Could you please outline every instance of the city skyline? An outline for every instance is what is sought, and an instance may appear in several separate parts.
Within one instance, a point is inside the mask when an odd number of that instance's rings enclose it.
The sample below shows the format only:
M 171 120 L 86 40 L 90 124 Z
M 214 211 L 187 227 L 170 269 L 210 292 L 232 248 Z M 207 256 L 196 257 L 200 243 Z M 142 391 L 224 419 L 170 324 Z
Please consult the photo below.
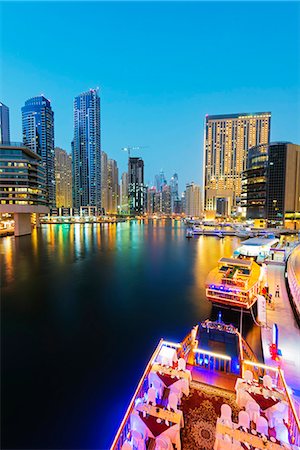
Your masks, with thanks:
M 37 43 L 36 53 L 53 38 L 53 46 L 44 58 L 36 59 L 29 49 L 23 47 L 21 36 L 25 31 L 21 18 L 25 15 L 33 22 L 39 13 L 49 21 L 55 19 L 59 28 L 63 16 L 66 37 L 73 23 L 81 14 L 82 4 L 72 4 L 67 16 L 63 14 L 66 4 L 18 4 L 19 16 L 15 16 L 9 4 L 2 5 L 7 20 L 3 26 L 3 64 L 1 100 L 10 108 L 11 140 L 21 140 L 21 128 L 20 109 L 25 99 L 43 92 L 50 100 L 55 116 L 55 145 L 71 153 L 73 99 L 79 93 L 99 85 L 102 104 L 102 149 L 118 162 L 121 174 L 127 167 L 127 155 L 120 150 L 127 145 L 149 147 L 131 156 L 141 156 L 145 161 L 145 182 L 149 181 L 162 167 L 169 176 L 179 171 L 180 192 L 192 180 L 202 185 L 203 136 L 205 114 L 224 114 L 260 111 L 272 111 L 271 142 L 288 140 L 295 143 L 300 141 L 295 119 L 299 114 L 299 85 L 299 64 L 294 56 L 299 48 L 296 23 L 299 12 L 299 4 L 265 4 L 213 3 L 209 5 L 205 3 L 184 5 L 176 4 L 118 4 L 118 15 L 112 4 L 95 3 L 85 5 L 87 13 L 93 7 L 92 26 L 100 16 L 102 27 L 80 43 L 80 50 L 88 58 L 96 49 L 101 57 L 97 63 L 76 70 L 74 45 L 68 38 L 62 44 L 45 28 L 45 41 Z M 221 24 L 224 8 L 232 10 L 235 27 L 221 27 L 222 37 L 217 25 Z M 244 34 L 241 20 L 246 10 L 252 24 L 251 33 Z M 214 16 L 214 35 L 204 20 L 198 23 L 197 18 Z M 122 43 L 111 34 L 114 29 L 123 30 L 123 18 L 126 23 L 126 33 L 122 33 Z M 234 53 L 220 52 L 218 58 L 214 56 L 224 34 L 224 50 L 232 48 Z M 149 25 L 154 22 L 156 31 L 151 41 L 148 36 Z M 255 30 L 263 26 L 267 39 L 265 43 Z M 16 74 L 23 67 L 23 79 L 15 83 Z M 275 33 L 274 23 L 280 26 L 281 33 Z M 175 32 L 180 24 L 182 30 L 179 37 Z M 139 12 L 139 21 L 135 24 L 134 17 Z M 18 63 L 11 57 L 19 53 Z M 170 24 L 165 20 L 170 14 L 172 19 Z M 266 12 L 270 20 L 266 23 L 264 19 Z M 265 71 L 258 70 L 258 66 L 267 67 Z M 101 39 L 102 33 L 108 36 L 107 40 Z M 9 39 L 13 29 L 14 39 Z M 227 73 L 221 69 L 225 64 Z M 245 48 L 245 54 L 238 53 Z

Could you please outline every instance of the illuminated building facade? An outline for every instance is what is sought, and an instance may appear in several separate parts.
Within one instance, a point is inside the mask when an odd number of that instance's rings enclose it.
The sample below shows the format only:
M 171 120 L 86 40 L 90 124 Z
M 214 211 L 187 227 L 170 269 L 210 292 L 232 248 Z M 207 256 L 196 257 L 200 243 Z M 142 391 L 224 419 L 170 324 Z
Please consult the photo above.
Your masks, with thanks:
M 101 191 L 102 207 L 102 211 L 103 209 L 105 213 L 108 211 L 108 154 L 103 151 L 101 151 Z
M 56 207 L 72 207 L 72 157 L 64 150 L 60 148 L 56 147 L 55 150 L 55 168 L 56 190 Z
M 144 174 L 144 163 L 142 158 L 136 157 L 130 157 L 128 163 L 128 186 L 129 206 L 129 210 L 131 214 L 143 214 L 146 210 L 145 196 Z
M 107 186 L 108 194 L 108 212 L 114 214 L 118 212 L 119 193 L 118 172 L 117 162 L 113 159 L 109 159 L 108 162 Z
M 266 225 L 271 227 L 284 225 L 296 229 L 300 229 L 300 146 L 286 142 L 278 142 L 267 145 L 261 145 L 249 149 L 247 163 L 247 168 L 242 175 L 242 204 L 246 209 L 246 216 L 250 219 L 266 219 Z
M 186 185 L 185 198 L 185 214 L 190 217 L 199 217 L 202 215 L 201 200 L 201 193 L 200 186 L 192 182 L 192 183 Z
M 270 128 L 271 112 L 262 112 L 250 114 L 210 115 L 206 115 L 205 131 L 204 154 L 204 208 L 208 215 L 229 215 L 236 210 L 240 203 L 242 188 L 242 173 L 246 168 L 248 149 L 259 144 L 268 144 L 270 137 Z
M 120 203 L 121 208 L 121 212 L 126 213 L 128 213 L 128 174 L 127 172 L 123 172 L 121 178 L 120 193 L 121 205 Z
M 98 94 L 98 89 L 91 89 L 87 92 L 85 92 L 76 97 L 74 101 L 74 136 L 72 149 L 73 151 L 72 157 L 73 161 L 73 201 L 74 207 L 78 208 L 81 206 L 94 206 L 101 210 L 101 151 L 100 108 L 100 98 Z
M 22 117 L 23 139 L 24 145 L 41 157 L 45 170 L 47 197 L 48 202 L 50 207 L 55 206 L 56 198 L 55 171 L 54 138 L 54 114 L 51 107 L 50 101 L 41 95 L 27 100 L 22 108 Z

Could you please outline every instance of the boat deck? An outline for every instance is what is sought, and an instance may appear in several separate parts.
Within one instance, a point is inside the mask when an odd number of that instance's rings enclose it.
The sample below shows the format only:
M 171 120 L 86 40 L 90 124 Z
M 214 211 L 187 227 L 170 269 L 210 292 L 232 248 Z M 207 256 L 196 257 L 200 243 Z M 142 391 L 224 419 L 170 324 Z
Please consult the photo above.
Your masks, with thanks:
M 187 367 L 191 372 L 193 381 L 204 384 L 209 386 L 213 386 L 220 389 L 226 390 L 229 392 L 234 392 L 235 385 L 237 377 L 235 375 L 228 373 L 217 372 L 213 372 L 203 368 L 187 365 Z
M 235 399 L 235 393 L 213 386 L 197 382 L 193 378 L 190 389 L 190 393 L 188 397 L 183 397 L 181 408 L 184 416 L 185 424 L 181 431 L 182 450 L 213 450 L 215 441 L 216 423 L 221 411 L 221 404 L 226 403 L 232 407 L 232 416 L 234 421 L 237 421 L 240 409 L 237 405 Z

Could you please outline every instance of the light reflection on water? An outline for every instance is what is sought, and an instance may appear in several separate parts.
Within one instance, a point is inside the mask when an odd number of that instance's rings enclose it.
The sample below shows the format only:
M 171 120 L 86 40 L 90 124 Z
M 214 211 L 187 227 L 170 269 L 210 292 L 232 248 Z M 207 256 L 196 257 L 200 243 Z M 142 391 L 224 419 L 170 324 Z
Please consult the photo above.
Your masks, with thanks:
M 110 443 L 145 365 L 157 342 L 161 337 L 180 340 L 197 321 L 206 319 L 212 313 L 212 307 L 205 297 L 204 281 L 221 256 L 230 256 L 241 241 L 237 238 L 198 237 L 189 241 L 185 237 L 185 229 L 179 222 L 154 220 L 144 222 L 136 221 L 113 224 L 79 224 L 47 225 L 23 238 L 6 237 L 0 240 L 0 248 L 2 259 L 1 279 L 2 293 L 2 329 L 5 349 L 2 366 L 5 391 L 3 398 L 7 426 L 3 434 L 4 448 L 107 448 Z M 125 375 L 121 383 L 121 370 Z

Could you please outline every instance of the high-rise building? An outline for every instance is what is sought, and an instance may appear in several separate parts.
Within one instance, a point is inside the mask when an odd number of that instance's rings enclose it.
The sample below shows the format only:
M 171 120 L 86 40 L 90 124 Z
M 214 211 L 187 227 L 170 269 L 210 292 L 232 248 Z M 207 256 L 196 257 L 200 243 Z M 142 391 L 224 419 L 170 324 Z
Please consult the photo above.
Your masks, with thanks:
M 178 176 L 176 172 L 171 178 L 170 182 L 171 196 L 171 212 L 174 213 L 175 213 L 175 202 L 179 200 L 178 191 Z
M 164 185 L 162 189 L 162 213 L 166 215 L 170 215 L 172 211 L 171 208 L 171 190 L 170 186 L 166 185 Z
M 262 145 L 251 148 L 248 153 L 247 168 L 243 173 L 243 187 L 242 202 L 244 207 L 246 207 L 246 217 L 252 219 L 266 219 L 266 225 L 271 227 L 284 225 L 294 229 L 300 229 L 300 145 L 296 145 L 288 142 L 275 142 L 268 145 Z
M 102 207 L 102 211 L 103 209 L 105 213 L 108 211 L 108 154 L 103 151 L 101 151 L 101 191 Z
M 120 196 L 121 202 L 120 206 L 121 212 L 126 213 L 128 213 L 128 174 L 127 172 L 123 172 L 121 177 Z
M 191 183 L 186 185 L 185 198 L 185 214 L 190 217 L 199 217 L 202 215 L 201 200 L 201 195 L 200 186 L 195 184 L 194 182 Z
M 152 187 L 148 187 L 147 192 L 147 213 L 151 215 L 155 213 L 155 201 L 156 189 L 153 185 Z
M 22 107 L 22 117 L 23 139 L 24 145 L 34 152 L 41 156 L 45 170 L 46 182 L 47 198 L 49 205 L 55 207 L 56 197 L 55 174 L 54 134 L 54 114 L 51 107 L 50 101 L 41 95 L 27 100 L 24 107 Z
M 129 210 L 131 214 L 135 214 L 139 215 L 144 213 L 146 209 L 145 198 L 144 171 L 144 163 L 142 158 L 136 157 L 130 157 L 128 163 L 128 186 L 129 206 Z
M 0 214 L 5 213 L 14 214 L 15 228 L 15 235 L 18 236 L 31 233 L 31 216 L 34 212 L 38 218 L 39 213 L 44 214 L 49 213 L 48 203 L 46 198 L 45 173 L 45 169 L 40 156 L 20 144 L 0 144 Z
M 74 207 L 87 206 L 97 206 L 98 212 L 101 211 L 101 149 L 100 108 L 100 98 L 98 94 L 98 89 L 92 89 L 81 94 L 74 99 L 74 120 L 73 159 L 73 199 Z
M 72 159 L 71 155 L 61 148 L 55 147 L 55 168 L 56 190 L 56 207 L 72 207 Z
M 0 144 L 9 144 L 10 142 L 10 135 L 9 116 L 9 108 L 1 102 L 0 103 Z
M 107 180 L 108 198 L 108 212 L 111 214 L 115 214 L 118 212 L 119 192 L 119 188 L 118 177 L 119 179 L 117 163 L 114 159 L 109 159 L 108 162 L 108 173 L 107 177 L 108 181 Z
M 270 112 L 263 112 L 250 114 L 206 115 L 205 132 L 204 155 L 204 207 L 208 214 L 224 213 L 228 215 L 235 211 L 240 202 L 242 187 L 242 172 L 246 169 L 246 165 L 248 149 L 256 145 L 269 143 L 271 114 Z

